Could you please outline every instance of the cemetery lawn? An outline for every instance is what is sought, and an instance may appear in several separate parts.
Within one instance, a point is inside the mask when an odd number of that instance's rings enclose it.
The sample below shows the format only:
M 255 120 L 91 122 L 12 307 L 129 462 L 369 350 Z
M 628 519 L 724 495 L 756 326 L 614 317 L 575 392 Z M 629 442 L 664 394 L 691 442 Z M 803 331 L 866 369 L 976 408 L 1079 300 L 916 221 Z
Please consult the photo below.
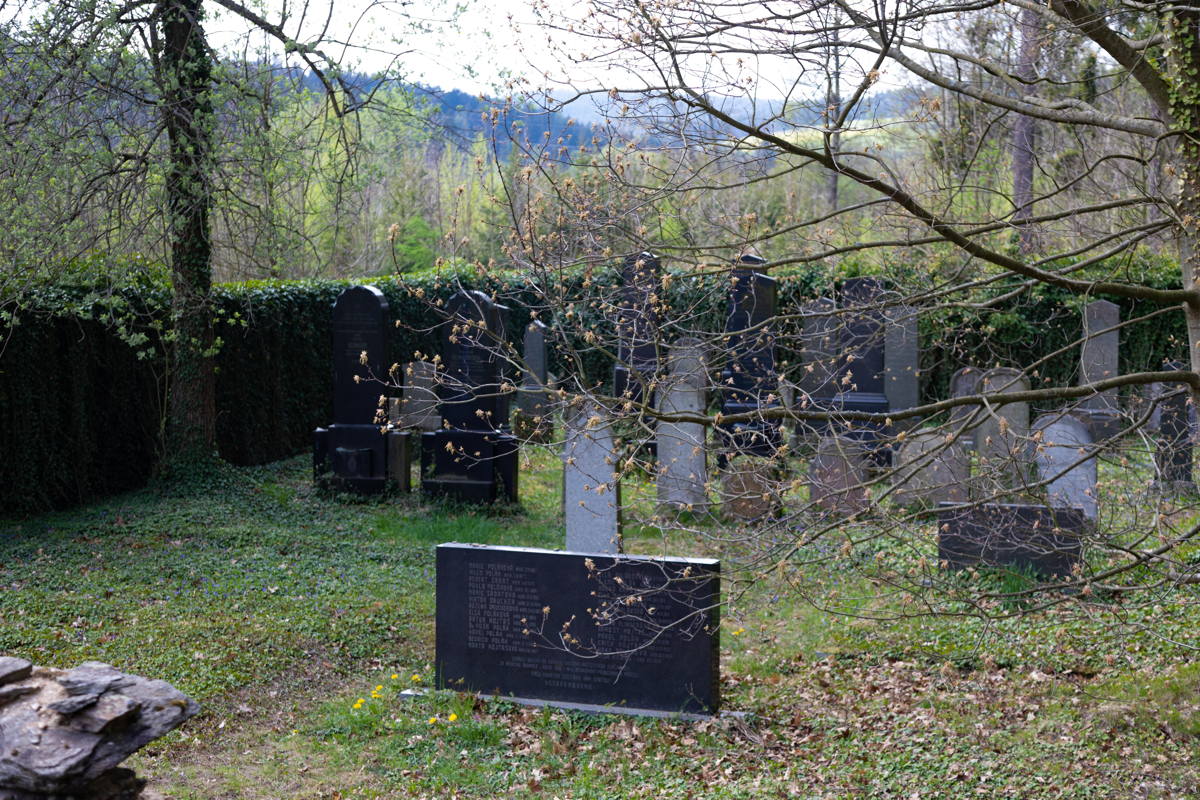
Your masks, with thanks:
M 1154 608 L 1084 614 L 1069 608 L 988 625 L 973 619 L 908 618 L 887 623 L 823 614 L 768 577 L 725 613 L 722 648 L 724 704 L 752 716 L 693 724 L 528 709 L 444 692 L 405 700 L 399 690 L 432 682 L 434 545 L 445 540 L 552 547 L 562 544 L 558 463 L 539 451 L 522 467 L 522 509 L 487 513 L 428 504 L 415 497 L 362 500 L 313 491 L 307 457 L 256 468 L 222 468 L 181 485 L 155 486 L 78 510 L 0 522 L 0 652 L 58 667 L 93 658 L 135 673 L 166 679 L 204 704 L 203 714 L 130 761 L 151 783 L 151 797 L 200 798 L 546 797 L 581 798 L 963 797 L 1066 798 L 1190 797 L 1200 795 L 1200 668 L 1191 649 L 1200 643 L 1200 618 L 1184 598 L 1164 593 Z M 626 532 L 630 552 L 716 555 L 711 546 L 645 531 Z M 859 579 L 848 573 L 813 576 L 803 591 L 853 593 Z

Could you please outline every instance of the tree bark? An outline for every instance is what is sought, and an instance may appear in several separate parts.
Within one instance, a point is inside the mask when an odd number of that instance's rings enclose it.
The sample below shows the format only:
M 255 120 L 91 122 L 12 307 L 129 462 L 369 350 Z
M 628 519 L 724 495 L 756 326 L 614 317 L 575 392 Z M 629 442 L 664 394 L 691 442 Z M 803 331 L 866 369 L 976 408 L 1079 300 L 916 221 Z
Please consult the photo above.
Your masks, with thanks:
M 1019 250 L 1023 253 L 1030 253 L 1035 247 L 1035 232 L 1029 221 L 1033 213 L 1033 190 L 1036 138 L 1036 120 L 1030 116 L 1019 113 L 1014 124 L 1012 134 L 1012 163 L 1013 201 L 1015 208 L 1013 223 L 1018 229 Z M 1035 65 L 1042 18 L 1036 11 L 1027 8 L 1021 10 L 1018 23 L 1019 45 L 1016 73 L 1026 94 L 1030 94 L 1036 77 Z
M 162 31 L 161 76 L 163 87 L 162 115 L 169 139 L 170 161 L 166 180 L 173 293 L 174 339 L 169 390 L 166 448 L 168 460 L 192 455 L 211 457 L 215 441 L 215 383 L 212 360 L 214 341 L 210 305 L 212 244 L 209 218 L 212 201 L 209 169 L 212 153 L 211 59 L 201 26 L 201 0 L 161 0 L 157 8 Z

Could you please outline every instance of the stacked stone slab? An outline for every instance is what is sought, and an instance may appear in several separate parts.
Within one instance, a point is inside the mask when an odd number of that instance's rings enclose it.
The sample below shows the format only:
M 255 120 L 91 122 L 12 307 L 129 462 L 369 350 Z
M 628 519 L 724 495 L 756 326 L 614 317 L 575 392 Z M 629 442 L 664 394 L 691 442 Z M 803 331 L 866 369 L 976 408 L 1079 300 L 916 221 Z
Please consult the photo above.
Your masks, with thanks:
M 343 291 L 333 305 L 333 423 L 327 427 L 314 430 L 314 480 L 358 492 L 369 493 L 381 491 L 386 485 L 389 475 L 389 439 L 382 433 L 388 410 L 380 407 L 380 399 L 385 390 L 385 382 L 389 379 L 386 332 L 388 304 L 381 291 L 372 286 L 354 286 Z
M 461 291 L 447 301 L 447 319 L 442 325 L 444 372 L 438 379 L 439 408 L 443 422 L 442 429 L 422 435 L 422 491 L 429 495 L 444 496 L 470 503 L 516 502 L 518 498 L 518 441 L 508 429 L 509 395 L 503 387 L 507 382 L 501 367 L 507 334 L 507 310 L 479 291 Z
M 1098 516 L 1097 492 L 1097 467 L 1092 436 L 1086 425 L 1074 417 L 1059 413 L 1040 415 L 1033 425 L 1031 438 L 1039 481 L 1046 483 L 1045 490 L 1048 506 L 1056 508 L 1076 508 L 1081 510 L 1086 518 L 1094 522 Z
M 1001 403 L 994 402 L 983 413 L 982 420 L 974 430 L 975 446 L 978 459 L 978 467 L 974 482 L 982 498 L 991 497 L 1023 489 L 1027 484 L 1029 462 L 1027 448 L 1030 414 L 1028 401 Z M 981 393 L 992 396 L 1028 391 L 1030 387 L 1028 379 L 1021 371 L 1009 368 L 996 368 L 981 373 L 979 387 Z
M 563 496 L 567 551 L 588 553 L 617 553 L 621 551 L 621 484 L 611 416 L 598 406 L 588 404 L 579 409 L 569 410 L 564 416 L 565 437 L 562 454 L 563 464 Z
M 658 423 L 656 432 L 657 452 L 657 488 L 659 508 L 664 511 L 702 511 L 708 506 L 707 482 L 708 478 L 706 426 L 697 422 L 663 420 Z M 664 414 L 685 414 L 702 415 L 707 407 L 706 390 L 708 382 L 704 359 L 704 345 L 699 339 L 687 337 L 678 340 L 670 347 L 668 357 L 668 373 L 663 387 L 659 394 L 659 409 Z

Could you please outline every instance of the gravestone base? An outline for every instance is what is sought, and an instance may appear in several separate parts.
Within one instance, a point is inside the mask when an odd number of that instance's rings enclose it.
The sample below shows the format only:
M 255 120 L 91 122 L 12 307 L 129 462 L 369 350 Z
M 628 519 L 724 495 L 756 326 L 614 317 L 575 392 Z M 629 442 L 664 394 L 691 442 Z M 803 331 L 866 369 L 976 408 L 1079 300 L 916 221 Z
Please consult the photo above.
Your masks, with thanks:
M 421 438 L 421 492 L 429 496 L 450 498 L 470 503 L 518 502 L 518 440 L 509 433 L 443 430 L 424 434 Z
M 1081 561 L 1083 536 L 1090 528 L 1082 509 L 1016 504 L 987 504 L 965 509 L 943 504 L 938 513 L 938 559 L 949 569 L 958 570 L 974 566 L 1003 567 L 1028 571 L 1042 577 L 1070 576 Z
M 314 430 L 314 482 L 329 488 L 366 494 L 383 492 L 389 479 L 388 462 L 388 441 L 378 425 L 335 425 Z

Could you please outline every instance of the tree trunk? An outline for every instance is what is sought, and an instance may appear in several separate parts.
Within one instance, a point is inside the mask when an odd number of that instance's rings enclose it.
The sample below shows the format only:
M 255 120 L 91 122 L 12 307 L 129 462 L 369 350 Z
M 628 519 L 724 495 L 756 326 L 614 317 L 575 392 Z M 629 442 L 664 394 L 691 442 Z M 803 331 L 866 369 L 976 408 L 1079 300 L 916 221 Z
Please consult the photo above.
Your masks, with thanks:
M 841 61 L 840 52 L 835 46 L 830 57 L 831 63 L 827 78 L 826 119 L 826 129 L 833 129 L 828 138 L 829 148 L 832 155 L 836 156 L 840 148 L 840 131 L 835 127 L 841 112 L 841 99 L 840 82 Z M 825 192 L 827 208 L 830 213 L 837 210 L 839 199 L 839 173 L 832 169 L 827 171 Z
M 215 384 L 212 361 L 214 338 L 210 310 L 211 266 L 210 210 L 211 206 L 210 174 L 212 109 L 211 104 L 212 63 L 201 25 L 201 0 L 162 0 L 157 7 L 162 29 L 161 72 L 163 121 L 169 137 L 170 164 L 166 180 L 173 289 L 174 342 L 170 377 L 166 451 L 167 459 L 212 455 L 215 438 Z
M 1028 220 L 1032 216 L 1036 134 L 1036 124 L 1034 118 L 1026 115 L 1018 115 L 1013 127 L 1012 144 L 1012 172 L 1014 213 L 1013 224 L 1018 228 L 1019 248 L 1022 253 L 1031 252 L 1035 246 L 1034 230 Z M 1035 63 L 1040 32 L 1041 17 L 1038 12 L 1030 9 L 1021 9 L 1018 23 L 1019 45 L 1016 73 L 1028 94 L 1032 91 L 1032 84 L 1036 77 Z

